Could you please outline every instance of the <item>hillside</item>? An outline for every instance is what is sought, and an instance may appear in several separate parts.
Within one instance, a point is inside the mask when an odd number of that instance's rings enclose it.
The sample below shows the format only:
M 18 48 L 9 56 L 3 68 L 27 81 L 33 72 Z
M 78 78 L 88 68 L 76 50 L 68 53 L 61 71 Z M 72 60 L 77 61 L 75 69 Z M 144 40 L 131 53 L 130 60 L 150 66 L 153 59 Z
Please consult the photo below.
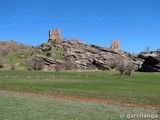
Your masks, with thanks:
M 47 57 L 48 53 L 50 56 L 52 53 L 52 57 L 55 59 L 63 59 L 63 52 L 57 49 L 58 50 L 54 49 L 53 49 L 49 51 L 42 51 L 40 47 L 41 46 L 36 47 L 30 46 L 13 41 L 0 41 L 0 56 L 1 54 L 0 62 L 3 66 L 4 67 L 0 69 L 8 69 L 6 70 L 13 68 L 11 67 L 15 67 L 17 69 L 27 69 L 28 66 L 26 61 L 28 60 L 26 59 L 33 57 L 31 56 Z
M 20 52 L 24 51 L 27 51 L 31 49 L 32 49 L 32 47 L 27 45 L 22 44 L 11 40 L 7 41 L 0 41 L 0 56 L 2 56 L 2 57 L 12 53 L 18 52 L 22 51 Z
M 19 69 L 25 69 L 27 68 L 31 70 L 42 70 L 40 69 L 47 70 L 81 70 L 107 70 L 116 69 L 117 66 L 125 64 L 132 64 L 134 70 L 139 71 L 155 72 L 160 71 L 160 66 L 159 51 L 145 52 L 143 52 L 138 55 L 134 55 L 130 53 L 122 51 L 116 51 L 110 48 L 106 48 L 90 44 L 86 44 L 82 43 L 79 41 L 72 40 L 68 40 L 64 39 L 61 43 L 55 43 L 57 42 L 51 43 L 47 42 L 42 44 L 38 47 L 33 47 L 18 43 L 13 41 L 1 42 L 0 41 L 0 46 L 3 64 L 5 69 L 9 69 L 12 66 L 16 66 L 18 70 Z

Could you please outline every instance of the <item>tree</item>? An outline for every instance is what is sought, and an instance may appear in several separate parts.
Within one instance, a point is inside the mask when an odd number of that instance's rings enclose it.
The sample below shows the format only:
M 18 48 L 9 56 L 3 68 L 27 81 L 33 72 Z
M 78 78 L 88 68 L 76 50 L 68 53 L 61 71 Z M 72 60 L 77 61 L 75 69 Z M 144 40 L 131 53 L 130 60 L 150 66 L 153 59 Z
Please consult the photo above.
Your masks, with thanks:
M 146 46 L 144 50 L 144 52 L 151 52 L 151 50 L 149 46 Z

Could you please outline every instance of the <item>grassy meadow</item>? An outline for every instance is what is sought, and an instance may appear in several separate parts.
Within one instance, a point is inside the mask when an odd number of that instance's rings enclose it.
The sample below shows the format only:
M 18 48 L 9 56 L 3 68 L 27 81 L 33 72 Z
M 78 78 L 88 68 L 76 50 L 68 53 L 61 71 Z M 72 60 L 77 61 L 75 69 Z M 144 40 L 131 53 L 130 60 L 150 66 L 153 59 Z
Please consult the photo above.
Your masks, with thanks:
M 18 71 L 2 70 L 0 72 L 0 112 L 1 114 L 0 119 L 17 120 L 18 119 L 31 119 L 38 120 L 46 118 L 46 120 L 55 118 L 55 120 L 62 119 L 75 119 L 79 120 L 84 119 L 92 120 L 96 119 L 103 120 L 109 119 L 119 120 L 120 118 L 119 114 L 127 114 L 127 112 L 134 113 L 149 112 L 154 110 L 146 108 L 147 109 L 142 108 L 143 105 L 147 105 L 156 106 L 157 113 L 160 113 L 160 73 L 144 73 L 134 72 L 131 76 L 121 75 L 114 71 L 97 71 L 75 72 L 55 72 L 33 71 L 28 71 L 22 70 Z M 109 105 L 100 103 L 96 103 L 87 101 L 75 101 L 55 98 L 55 99 L 47 97 L 46 95 L 61 96 L 69 96 L 79 98 L 83 98 L 104 100 L 108 100 L 120 103 L 126 103 L 140 105 L 136 107 L 131 107 L 116 105 Z M 7 91 L 28 92 L 37 93 L 45 96 L 33 96 L 17 94 L 10 93 Z M 11 111 L 8 114 L 7 111 Z M 15 118 L 12 117 L 15 116 Z
M 136 107 L 133 108 L 115 105 L 110 105 L 99 103 L 88 102 L 80 101 L 74 101 L 62 99 L 55 99 L 47 97 L 39 96 L 34 96 L 18 94 L 13 94 L 6 92 L 0 92 L 0 119 L 3 120 L 127 120 L 127 115 L 130 114 L 138 114 L 142 113 L 147 114 L 155 114 L 155 116 L 158 112 L 157 110 L 147 109 Z M 143 119 L 139 119 L 137 120 L 141 120 Z

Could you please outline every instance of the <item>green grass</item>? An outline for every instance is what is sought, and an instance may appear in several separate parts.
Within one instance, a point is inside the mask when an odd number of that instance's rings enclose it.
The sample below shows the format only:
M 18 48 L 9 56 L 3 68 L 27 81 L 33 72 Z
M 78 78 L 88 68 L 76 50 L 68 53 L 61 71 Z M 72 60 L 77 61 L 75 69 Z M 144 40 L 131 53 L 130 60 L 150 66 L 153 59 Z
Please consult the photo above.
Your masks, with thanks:
M 119 75 L 118 73 L 109 71 L 89 72 L 53 72 L 33 71 L 35 72 L 27 71 L 6 71 L 2 70 L 4 71 L 0 71 L 0 89 L 6 90 L 21 91 L 30 92 L 43 93 L 51 95 L 61 95 L 78 97 L 89 98 L 94 98 L 114 101 L 126 103 L 142 104 L 151 105 L 156 105 L 160 106 L 160 74 L 158 73 L 140 73 L 136 72 L 131 76 Z
M 28 57 L 32 56 L 33 53 L 40 56 L 46 56 L 47 53 L 50 53 L 56 57 L 56 59 L 63 60 L 64 58 L 64 54 L 65 52 L 61 50 L 53 49 L 52 51 L 48 51 L 34 50 L 19 52 L 14 53 L 10 54 L 7 54 L 9 55 L 3 57 L 2 59 L 2 63 L 6 65 L 4 68 L 5 70 L 9 70 L 11 66 L 14 66 L 12 65 L 17 64 L 16 67 L 16 69 L 23 70 L 27 68 L 27 65 L 25 59 Z M 21 57 L 22 56 L 24 57 Z
M 35 50 L 31 50 L 31 51 L 18 52 L 10 54 L 9 53 L 6 57 L 5 55 L 2 59 L 4 65 L 5 64 L 7 65 L 3 68 L 6 69 L 10 69 L 11 66 L 15 64 L 19 64 L 15 66 L 19 67 L 18 68 L 18 69 L 22 69 L 27 68 L 26 62 L 25 59 L 26 58 L 32 55 L 34 51 Z M 20 57 L 23 56 L 24 56 L 24 58 Z
M 154 110 L 145 109 L 137 107 L 132 108 L 119 106 L 117 105 L 108 105 L 99 103 L 85 102 L 67 100 L 51 98 L 44 96 L 34 96 L 18 94 L 13 94 L 6 92 L 0 92 L 0 120 L 127 120 L 127 115 L 138 114 L 142 113 L 145 114 L 154 114 L 154 115 L 158 114 L 158 111 Z M 124 118 L 120 119 L 120 115 L 124 115 L 126 117 Z M 139 120 L 143 120 L 141 119 L 136 119 Z

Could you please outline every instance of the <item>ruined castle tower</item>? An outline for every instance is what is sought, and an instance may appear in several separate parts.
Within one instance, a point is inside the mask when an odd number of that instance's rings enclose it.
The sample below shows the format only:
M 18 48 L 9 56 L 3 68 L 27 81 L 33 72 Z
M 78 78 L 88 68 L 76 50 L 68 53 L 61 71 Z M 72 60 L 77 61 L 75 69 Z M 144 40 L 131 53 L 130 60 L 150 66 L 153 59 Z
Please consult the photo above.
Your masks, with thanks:
M 49 30 L 49 41 L 48 42 L 52 43 L 50 44 L 61 43 L 60 29 L 55 29 L 57 30 Z
M 118 40 L 112 40 L 111 43 L 111 48 L 116 51 L 119 51 L 120 49 L 120 41 Z

